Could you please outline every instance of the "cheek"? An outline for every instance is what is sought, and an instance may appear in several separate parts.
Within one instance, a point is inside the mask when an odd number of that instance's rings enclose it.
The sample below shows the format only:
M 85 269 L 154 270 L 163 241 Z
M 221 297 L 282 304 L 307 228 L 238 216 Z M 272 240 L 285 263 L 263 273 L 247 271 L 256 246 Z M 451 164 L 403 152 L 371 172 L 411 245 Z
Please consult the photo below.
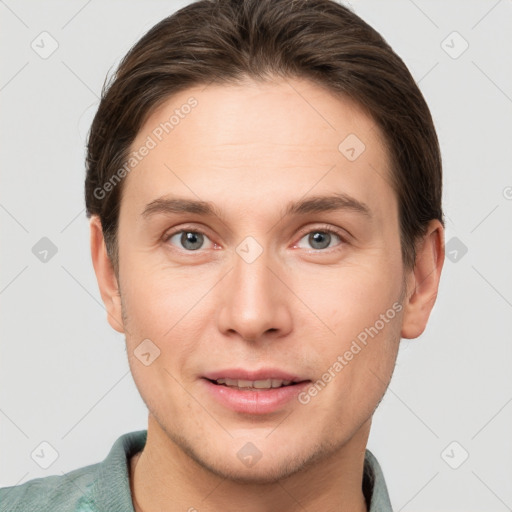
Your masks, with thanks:
M 141 257 L 137 258 L 132 257 L 126 260 L 121 272 L 122 294 L 129 322 L 139 331 L 146 330 L 143 334 L 149 337 L 153 336 L 160 339 L 171 335 L 172 330 L 179 329 L 179 325 L 185 320 L 189 311 L 200 309 L 202 298 L 211 286 L 212 276 L 196 267 L 187 269 L 182 269 L 160 264 L 148 266 L 148 258 Z
M 331 417 L 333 423 L 342 427 L 346 426 L 347 421 L 359 424 L 369 418 L 384 394 L 392 374 L 400 341 L 399 336 L 401 321 L 400 305 L 395 303 L 376 315 L 362 312 L 356 315 L 344 317 L 345 323 L 339 322 L 333 342 L 323 344 L 318 354 L 321 361 L 318 366 L 318 378 L 315 387 L 319 390 L 312 402 L 319 415 L 324 411 Z
M 399 302 L 401 289 L 400 265 L 394 271 L 388 267 L 386 272 L 380 270 L 374 265 L 371 270 L 360 267 L 343 268 L 338 271 L 334 280 L 332 274 L 316 275 L 314 280 L 315 286 L 303 282 L 302 293 L 310 309 L 322 322 L 316 320 L 314 326 L 324 332 L 315 346 L 308 347 L 309 356 L 318 361 L 317 370 L 322 380 L 329 380 L 331 375 L 334 385 L 328 386 L 333 394 L 329 399 L 337 402 L 336 396 L 344 396 L 340 404 L 355 403 L 367 403 L 369 407 L 382 396 L 392 371 L 398 348 L 402 314 L 402 306 Z M 311 313 L 302 317 L 300 328 L 303 332 L 311 332 L 313 325 Z
M 366 328 L 374 325 L 381 315 L 386 313 L 400 297 L 401 287 L 400 267 L 381 269 L 376 265 L 369 265 L 365 267 L 357 267 L 353 266 L 336 269 L 326 269 L 315 273 L 314 278 L 304 272 L 303 277 L 296 276 L 296 285 L 297 295 L 303 299 L 312 313 L 316 314 L 330 333 L 331 338 L 347 341 L 355 337 Z M 308 315 L 304 320 L 303 328 L 307 329 Z M 390 314 L 396 317 L 394 309 Z
M 212 338 L 205 333 L 207 326 L 206 319 L 213 317 L 212 295 L 207 292 L 213 287 L 212 275 L 196 270 L 194 275 L 189 268 L 186 272 L 175 269 L 155 267 L 148 269 L 141 260 L 139 265 L 126 265 L 128 272 L 121 274 L 123 307 L 125 319 L 127 350 L 131 358 L 130 362 L 134 378 L 143 396 L 158 396 L 162 393 L 178 393 L 182 391 L 173 376 L 180 381 L 190 374 L 191 361 L 195 360 L 200 349 L 202 340 Z M 159 355 L 148 368 L 137 359 L 137 354 L 146 353 L 146 349 L 138 348 L 143 340 L 150 340 L 148 351 Z
M 187 363 L 197 350 L 198 340 L 202 339 L 201 331 L 201 312 L 198 302 L 202 296 L 192 287 L 187 287 L 187 282 L 179 279 L 160 279 L 156 273 L 146 275 L 144 279 L 139 276 L 130 276 L 130 283 L 122 294 L 123 302 L 123 312 L 126 319 L 126 340 L 129 363 L 133 377 L 141 395 L 148 403 L 150 410 L 173 408 L 171 403 L 161 407 L 161 401 L 166 395 L 182 396 L 183 390 L 180 383 L 186 373 Z

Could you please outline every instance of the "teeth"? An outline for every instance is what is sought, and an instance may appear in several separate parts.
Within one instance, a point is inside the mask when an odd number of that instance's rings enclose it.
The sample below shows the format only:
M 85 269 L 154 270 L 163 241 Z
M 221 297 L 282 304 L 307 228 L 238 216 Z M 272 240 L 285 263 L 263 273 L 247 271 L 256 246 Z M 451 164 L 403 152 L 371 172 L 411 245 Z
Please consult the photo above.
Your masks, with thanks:
M 233 379 L 225 378 L 216 380 L 216 384 L 223 384 L 229 387 L 236 387 L 240 389 L 245 389 L 249 388 L 258 389 L 265 389 L 278 388 L 284 386 L 290 385 L 291 381 L 275 379 L 258 380 L 254 381 L 244 380 L 239 380 Z
M 254 381 L 252 387 L 260 389 L 264 389 L 272 387 L 271 386 L 271 379 L 267 379 L 267 380 Z
M 275 388 L 279 387 L 284 386 L 290 385 L 291 381 L 283 381 L 275 379 L 272 379 L 272 387 Z

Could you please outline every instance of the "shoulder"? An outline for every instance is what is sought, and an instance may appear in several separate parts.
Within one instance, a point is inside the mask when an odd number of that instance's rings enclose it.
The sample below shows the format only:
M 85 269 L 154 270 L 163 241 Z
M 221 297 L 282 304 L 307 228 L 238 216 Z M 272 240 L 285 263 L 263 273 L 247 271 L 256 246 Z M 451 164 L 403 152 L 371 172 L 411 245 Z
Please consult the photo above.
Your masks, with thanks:
M 98 463 L 74 470 L 66 474 L 49 476 L 30 480 L 20 485 L 0 488 L 0 512 L 39 512 L 45 510 L 57 512 L 72 511 L 88 512 L 93 510 L 92 505 L 91 489 L 94 483 L 100 463 Z
M 130 489 L 128 464 L 130 457 L 134 454 L 143 449 L 146 441 L 147 431 L 143 430 L 124 434 L 117 439 L 111 448 L 109 453 L 103 461 L 76 469 L 61 475 L 54 475 L 33 479 L 19 485 L 0 488 L 0 512 L 82 512 L 119 511 L 126 512 L 133 511 Z

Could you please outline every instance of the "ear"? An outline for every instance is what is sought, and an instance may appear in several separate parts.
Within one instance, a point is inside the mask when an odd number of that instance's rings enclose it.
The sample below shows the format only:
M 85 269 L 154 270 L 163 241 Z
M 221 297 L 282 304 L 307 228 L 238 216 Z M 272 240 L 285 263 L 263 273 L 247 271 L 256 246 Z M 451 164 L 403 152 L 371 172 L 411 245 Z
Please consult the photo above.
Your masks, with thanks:
M 407 285 L 407 293 L 404 302 L 404 311 L 401 334 L 403 338 L 413 339 L 421 335 L 425 329 L 429 317 L 437 296 L 440 277 L 445 257 L 444 236 L 444 230 L 440 220 L 432 220 L 429 224 L 425 235 L 417 246 L 415 266 L 410 272 L 406 279 Z
M 107 312 L 107 319 L 112 328 L 121 333 L 125 333 L 122 319 L 121 298 L 117 278 L 115 274 L 113 266 L 107 252 L 100 219 L 98 215 L 92 215 L 90 221 L 90 243 L 92 260 L 101 296 Z

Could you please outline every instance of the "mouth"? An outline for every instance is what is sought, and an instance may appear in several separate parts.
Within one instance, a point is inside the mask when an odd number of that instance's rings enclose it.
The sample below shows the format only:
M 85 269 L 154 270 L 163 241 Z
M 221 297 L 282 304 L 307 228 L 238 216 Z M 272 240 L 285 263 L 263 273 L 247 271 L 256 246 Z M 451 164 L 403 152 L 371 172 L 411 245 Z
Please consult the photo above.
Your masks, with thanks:
M 276 379 L 272 378 L 261 380 L 247 380 L 224 378 L 214 380 L 208 379 L 211 383 L 244 391 L 267 390 L 292 386 L 306 381 L 300 381 L 296 382 L 288 380 Z
M 223 406 L 240 413 L 251 414 L 266 414 L 280 410 L 286 405 L 292 403 L 302 389 L 308 386 L 311 380 L 276 370 L 259 371 L 253 372 L 241 370 L 227 370 L 209 374 L 203 377 L 208 392 L 212 398 Z

